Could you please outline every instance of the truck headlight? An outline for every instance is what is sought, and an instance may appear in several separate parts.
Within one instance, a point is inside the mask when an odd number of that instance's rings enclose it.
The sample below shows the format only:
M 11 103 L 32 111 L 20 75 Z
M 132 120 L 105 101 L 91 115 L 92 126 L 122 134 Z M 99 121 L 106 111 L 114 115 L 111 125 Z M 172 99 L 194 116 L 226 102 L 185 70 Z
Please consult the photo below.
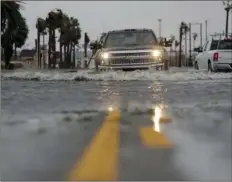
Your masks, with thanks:
M 102 53 L 101 56 L 104 60 L 109 58 L 109 53 L 105 52 L 106 53 Z
M 159 50 L 155 50 L 152 52 L 152 56 L 155 57 L 160 57 L 161 56 L 161 52 Z

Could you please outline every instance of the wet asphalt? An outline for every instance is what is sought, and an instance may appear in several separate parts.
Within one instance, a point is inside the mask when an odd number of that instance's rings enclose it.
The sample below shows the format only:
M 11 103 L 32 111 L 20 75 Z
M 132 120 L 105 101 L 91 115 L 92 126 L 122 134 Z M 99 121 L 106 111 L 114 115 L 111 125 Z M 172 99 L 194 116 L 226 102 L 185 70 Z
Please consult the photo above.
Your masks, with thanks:
M 107 108 L 111 106 L 121 108 L 121 118 L 119 122 L 120 129 L 119 131 L 120 137 L 119 154 L 117 172 L 117 180 L 158 180 L 167 181 L 190 180 L 231 180 L 231 84 L 226 80 L 190 81 L 174 82 L 168 81 L 162 82 L 140 81 L 122 82 L 108 81 L 96 82 L 92 81 L 84 82 L 27 81 L 2 80 L 2 91 L 0 132 L 0 170 L 0 180 L 15 181 L 44 181 L 67 180 L 67 175 L 76 163 L 81 159 L 86 148 L 103 124 L 105 118 L 108 113 Z M 164 111 L 168 117 L 172 119 L 171 123 L 161 124 L 161 133 L 170 140 L 173 145 L 170 149 L 157 147 L 151 148 L 144 146 L 139 133 L 139 128 L 152 126 L 151 115 L 148 111 L 151 105 L 164 104 L 169 107 Z

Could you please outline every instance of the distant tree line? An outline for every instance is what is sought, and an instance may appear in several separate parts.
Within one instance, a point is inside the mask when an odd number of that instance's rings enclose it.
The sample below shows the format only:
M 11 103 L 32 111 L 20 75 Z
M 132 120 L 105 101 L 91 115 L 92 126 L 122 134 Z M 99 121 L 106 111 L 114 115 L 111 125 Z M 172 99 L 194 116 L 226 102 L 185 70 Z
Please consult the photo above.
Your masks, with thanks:
M 48 13 L 45 19 L 41 18 L 38 18 L 36 23 L 37 33 L 37 40 L 36 38 L 37 46 L 37 53 L 39 66 L 42 66 L 41 47 L 44 49 L 45 47 L 45 36 L 48 35 L 48 68 L 55 68 L 57 60 L 56 47 L 56 37 L 58 31 L 59 50 L 60 68 L 69 68 L 73 66 L 71 55 L 75 48 L 75 47 L 79 45 L 79 41 L 81 37 L 81 30 L 79 22 L 77 18 L 70 17 L 60 9 L 57 9 Z M 16 49 L 22 47 L 25 43 L 28 37 L 29 29 L 25 19 L 20 12 L 23 6 L 23 2 L 19 1 L 1 1 L 1 43 L 2 53 L 4 54 L 5 64 L 6 69 L 9 69 L 13 66 L 9 63 L 14 53 L 17 57 Z M 43 46 L 41 46 L 41 35 L 43 39 Z M 89 39 L 89 38 L 86 32 L 85 38 Z
M 60 9 L 57 9 L 53 11 L 50 11 L 45 19 L 41 18 L 38 18 L 37 21 L 36 25 L 37 31 L 37 41 L 39 46 L 40 44 L 41 40 L 40 39 L 41 35 L 43 38 L 43 44 L 45 44 L 44 40 L 46 35 L 48 35 L 48 68 L 55 68 L 56 64 L 57 64 L 56 43 L 56 34 L 58 29 L 59 53 L 59 60 L 60 58 L 59 67 L 62 68 L 69 68 L 74 66 L 74 62 L 71 62 L 72 58 L 71 56 L 73 51 L 75 50 L 75 47 L 79 45 L 79 41 L 81 37 L 81 30 L 79 22 L 77 18 L 71 17 L 70 17 Z M 38 47 L 38 61 L 40 67 L 42 63 L 42 62 L 40 54 L 41 52 L 41 46 Z

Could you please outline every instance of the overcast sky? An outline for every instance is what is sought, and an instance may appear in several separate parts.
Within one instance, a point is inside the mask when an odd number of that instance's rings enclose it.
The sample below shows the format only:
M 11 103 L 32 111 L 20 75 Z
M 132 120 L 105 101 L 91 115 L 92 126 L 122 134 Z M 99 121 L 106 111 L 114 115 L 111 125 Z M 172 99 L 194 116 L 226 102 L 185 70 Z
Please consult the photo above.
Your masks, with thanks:
M 178 37 L 178 28 L 181 21 L 190 22 L 203 22 L 203 37 L 205 40 L 205 20 L 208 20 L 208 33 L 221 32 L 225 29 L 225 12 L 221 1 L 159 1 L 97 1 L 93 2 L 89 1 L 27 1 L 22 12 L 26 19 L 30 29 L 29 38 L 26 45 L 34 45 L 34 40 L 36 37 L 36 30 L 35 26 L 36 20 L 39 17 L 45 18 L 48 12 L 56 8 L 61 9 L 69 15 L 78 18 L 83 32 L 87 32 L 92 40 L 96 39 L 101 32 L 114 29 L 133 28 L 152 28 L 158 36 L 158 23 L 157 19 L 159 18 L 163 19 L 162 26 L 162 35 L 167 36 L 172 34 Z M 192 32 L 199 33 L 199 26 L 193 26 Z M 232 19 L 230 16 L 230 24 L 229 29 L 231 30 Z

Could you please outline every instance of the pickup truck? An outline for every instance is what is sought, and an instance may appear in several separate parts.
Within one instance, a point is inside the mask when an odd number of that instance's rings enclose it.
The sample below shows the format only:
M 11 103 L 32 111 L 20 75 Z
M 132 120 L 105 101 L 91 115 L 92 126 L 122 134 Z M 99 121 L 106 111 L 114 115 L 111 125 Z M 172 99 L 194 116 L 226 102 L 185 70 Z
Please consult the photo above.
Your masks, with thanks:
M 99 48 L 94 56 L 95 66 L 96 70 L 114 70 L 118 69 L 123 70 L 146 69 L 153 68 L 160 69 L 164 69 L 165 60 L 168 59 L 167 52 L 164 46 L 160 46 L 155 34 L 151 29 L 125 29 L 123 30 L 115 30 L 107 32 L 103 39 L 101 40 L 102 44 L 98 45 Z
M 213 39 L 209 41 L 206 42 L 202 49 L 199 49 L 199 53 L 196 57 L 195 62 L 195 68 L 198 69 L 203 70 L 207 70 L 212 72 L 221 71 L 232 71 L 232 39 L 230 38 L 225 38 L 223 39 L 215 40 Z

